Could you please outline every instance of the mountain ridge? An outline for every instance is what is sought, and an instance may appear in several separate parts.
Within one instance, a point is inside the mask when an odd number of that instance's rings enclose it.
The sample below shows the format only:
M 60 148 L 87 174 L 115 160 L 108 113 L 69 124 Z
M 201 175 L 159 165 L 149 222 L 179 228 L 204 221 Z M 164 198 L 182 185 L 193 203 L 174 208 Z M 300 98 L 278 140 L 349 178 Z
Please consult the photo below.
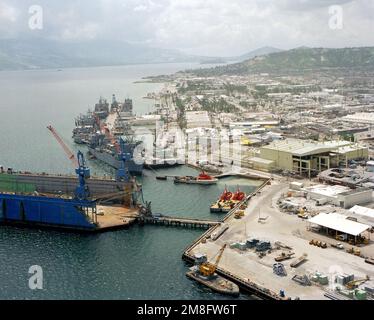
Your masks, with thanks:
M 316 48 L 301 47 L 293 49 L 267 54 L 262 56 L 258 56 L 241 62 L 224 66 L 219 66 L 214 68 L 194 70 L 192 72 L 198 75 L 203 76 L 236 75 L 246 75 L 252 73 L 268 73 L 281 72 L 285 73 L 294 71 L 297 72 L 309 70 L 319 70 L 329 68 L 363 68 L 374 69 L 374 47 L 329 48 Z

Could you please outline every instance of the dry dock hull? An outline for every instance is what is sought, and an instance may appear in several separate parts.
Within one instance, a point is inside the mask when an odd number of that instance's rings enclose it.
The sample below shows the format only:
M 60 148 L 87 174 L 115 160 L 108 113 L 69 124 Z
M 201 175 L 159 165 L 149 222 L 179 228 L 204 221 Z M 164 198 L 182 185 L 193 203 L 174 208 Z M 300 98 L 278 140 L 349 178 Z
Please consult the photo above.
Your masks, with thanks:
M 31 194 L 35 192 L 42 194 L 65 194 L 73 196 L 75 190 L 78 183 L 77 177 L 72 176 L 37 174 L 26 173 L 2 174 L 0 172 L 0 191 L 14 193 L 27 193 Z M 128 188 L 132 188 L 131 183 L 121 182 L 110 179 L 105 179 L 91 178 L 86 181 L 92 197 L 97 198 L 104 194 L 109 194 L 124 191 Z
M 92 201 L 79 201 L 71 199 L 66 199 L 51 197 L 44 197 L 29 195 L 20 195 L 0 193 L 0 224 L 11 224 L 23 225 L 33 227 L 39 226 L 86 231 L 95 231 L 97 227 L 96 219 L 95 215 L 96 211 L 96 203 Z
M 225 279 L 219 275 L 215 275 L 212 279 L 207 279 L 203 278 L 198 275 L 193 271 L 186 272 L 186 276 L 206 286 L 212 290 L 219 293 L 226 295 L 237 296 L 239 296 L 240 293 L 239 288 L 237 285 L 230 281 Z

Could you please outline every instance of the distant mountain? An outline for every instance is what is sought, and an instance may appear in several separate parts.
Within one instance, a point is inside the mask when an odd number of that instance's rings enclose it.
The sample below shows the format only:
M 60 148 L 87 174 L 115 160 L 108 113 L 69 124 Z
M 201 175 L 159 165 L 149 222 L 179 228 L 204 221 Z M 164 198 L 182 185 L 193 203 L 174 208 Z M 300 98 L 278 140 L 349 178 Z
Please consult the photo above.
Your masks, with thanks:
M 261 56 L 266 55 L 271 53 L 275 53 L 283 51 L 283 50 L 276 48 L 268 46 L 260 48 L 257 49 L 242 55 L 235 57 L 233 57 L 229 60 L 234 61 L 243 61 L 254 58 L 258 56 Z
M 156 63 L 185 62 L 199 62 L 202 58 L 184 54 L 176 50 L 167 50 L 131 44 L 124 42 L 95 41 L 77 42 L 65 42 L 36 38 L 38 39 L 6 39 L 0 40 L 0 70 L 30 69 L 51 68 L 80 67 L 103 66 L 133 64 Z
M 252 73 L 283 73 L 298 72 L 310 70 L 318 70 L 335 68 L 352 68 L 369 69 L 374 70 L 374 47 L 344 48 L 339 49 L 321 48 L 315 48 L 301 47 L 295 49 L 268 54 L 243 61 L 243 62 L 207 69 L 194 70 L 193 73 L 202 76 L 235 75 L 244 75 Z

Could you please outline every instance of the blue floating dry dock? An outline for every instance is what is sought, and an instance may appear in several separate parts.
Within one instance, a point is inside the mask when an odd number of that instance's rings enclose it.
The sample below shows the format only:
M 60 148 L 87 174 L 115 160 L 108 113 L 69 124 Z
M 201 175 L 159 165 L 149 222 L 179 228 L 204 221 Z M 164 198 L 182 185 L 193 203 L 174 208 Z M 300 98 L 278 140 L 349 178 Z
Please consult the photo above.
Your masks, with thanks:
M 96 203 L 94 201 L 67 199 L 51 197 L 45 197 L 29 195 L 21 195 L 0 193 L 0 223 L 7 224 L 22 224 L 32 226 L 45 226 L 65 228 L 71 229 L 92 231 L 97 229 Z

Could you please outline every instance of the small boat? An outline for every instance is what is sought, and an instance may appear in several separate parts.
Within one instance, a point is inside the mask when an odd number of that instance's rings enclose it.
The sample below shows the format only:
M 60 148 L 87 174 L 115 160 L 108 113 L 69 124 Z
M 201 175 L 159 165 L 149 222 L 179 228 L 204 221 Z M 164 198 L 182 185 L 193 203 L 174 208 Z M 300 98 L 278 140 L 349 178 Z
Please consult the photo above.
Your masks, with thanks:
M 223 201 L 222 202 L 231 200 L 232 196 L 232 192 L 228 191 L 226 187 L 225 188 L 225 189 L 221 195 L 219 201 Z
M 231 200 L 239 202 L 243 201 L 245 199 L 246 195 L 245 193 L 241 191 L 239 187 L 238 187 L 237 191 L 236 191 Z
M 156 179 L 159 180 L 167 180 L 167 176 L 156 176 Z
M 204 172 L 201 172 L 197 177 L 189 176 L 175 177 L 174 179 L 174 183 L 196 184 L 208 185 L 215 184 L 218 182 L 218 179 L 213 177 L 209 175 Z
M 234 194 L 226 189 L 228 188 L 226 186 L 225 189 L 217 201 L 210 206 L 210 212 L 213 213 L 227 213 L 231 211 L 239 202 L 242 202 L 245 198 L 246 196 L 247 195 L 238 188 L 236 192 Z

